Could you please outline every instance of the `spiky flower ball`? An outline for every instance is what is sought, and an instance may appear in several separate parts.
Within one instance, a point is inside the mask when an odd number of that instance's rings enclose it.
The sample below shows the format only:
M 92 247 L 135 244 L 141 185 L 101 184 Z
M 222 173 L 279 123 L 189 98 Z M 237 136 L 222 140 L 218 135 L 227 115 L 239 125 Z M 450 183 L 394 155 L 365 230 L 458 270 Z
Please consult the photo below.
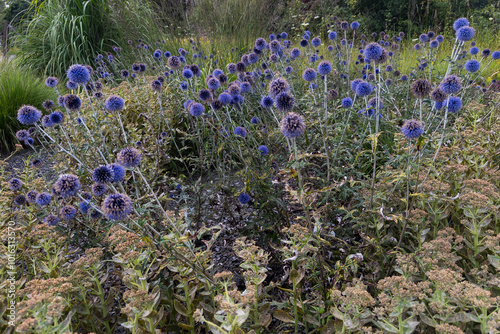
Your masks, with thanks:
M 420 137 L 423 133 L 424 129 L 422 123 L 416 120 L 407 120 L 402 127 L 402 131 L 403 135 L 409 139 L 416 139 Z
M 465 42 L 470 40 L 474 37 L 475 33 L 475 32 L 474 28 L 467 26 L 463 26 L 465 27 L 462 27 L 456 31 L 456 38 L 460 41 Z
M 231 95 L 229 93 L 223 92 L 218 96 L 218 100 L 224 105 L 227 105 L 231 103 L 232 99 Z
M 117 156 L 117 159 L 118 163 L 127 168 L 132 168 L 137 166 L 140 164 L 142 157 L 141 153 L 140 153 L 137 149 L 133 148 L 128 147 L 130 148 L 125 148 L 120 151 Z
M 440 84 L 440 87 L 442 91 L 446 94 L 454 94 L 458 92 L 460 90 L 461 86 L 461 79 L 455 75 L 446 75 L 448 76 L 444 77 Z
M 29 137 L 29 134 L 27 130 L 26 130 L 23 129 L 16 132 L 16 137 L 19 141 L 23 141 L 28 139 L 27 138 Z
M 384 104 L 382 99 L 380 98 L 374 97 L 369 100 L 368 101 L 367 107 L 370 108 L 377 108 L 377 103 L 379 109 L 383 109 L 384 108 Z
M 461 28 L 467 26 L 469 26 L 469 21 L 465 18 L 460 18 L 456 20 L 453 25 L 454 30 L 457 31 Z
M 72 174 L 61 174 L 54 185 L 54 189 L 57 194 L 62 197 L 72 197 L 76 195 L 81 188 L 80 182 L 77 176 Z
M 106 218 L 110 220 L 123 220 L 129 215 L 132 210 L 132 201 L 127 195 L 119 193 L 115 193 L 117 194 L 112 194 L 106 197 L 102 204 L 101 208 Z
M 285 92 L 289 92 L 290 88 L 290 86 L 286 79 L 282 78 L 278 78 L 276 79 L 271 81 L 269 85 L 269 93 L 270 97 L 274 98 L 281 93 Z
M 162 83 L 158 80 L 153 80 L 151 83 L 151 87 L 153 91 L 160 92 L 161 92 L 162 87 Z
M 273 106 L 274 102 L 273 98 L 269 96 L 265 96 L 261 99 L 261 103 L 260 101 L 261 106 L 267 109 L 271 108 Z
M 52 110 L 54 106 L 54 102 L 51 100 L 45 100 L 42 104 L 43 108 L 47 110 Z
M 17 191 L 21 189 L 23 185 L 23 183 L 20 179 L 13 177 L 15 178 L 12 178 L 8 181 L 9 189 L 13 191 Z
M 93 183 L 91 187 L 91 191 L 94 196 L 98 197 L 102 196 L 107 193 L 108 189 L 106 185 L 105 184 L 97 183 Z
M 317 75 L 316 71 L 315 70 L 311 68 L 306 68 L 308 69 L 305 69 L 302 76 L 304 80 L 310 82 L 315 80 Z
M 67 72 L 67 76 L 69 80 L 75 83 L 82 85 L 86 84 L 90 79 L 90 74 L 89 70 L 86 66 L 78 64 L 73 64 L 75 65 L 70 66 Z
M 472 73 L 477 72 L 480 68 L 480 62 L 476 60 L 472 59 L 471 59 L 467 61 L 466 62 L 464 66 L 465 70 Z
M 283 92 L 276 96 L 275 103 L 277 109 L 283 112 L 287 112 L 292 110 L 295 104 L 294 97 L 290 94 L 286 92 Z
M 459 111 L 462 107 L 462 101 L 460 97 L 458 97 L 450 96 L 447 101 L 442 104 L 445 104 L 443 105 L 448 107 L 448 111 L 452 113 L 455 113 Z
M 28 105 L 24 105 L 19 108 L 17 115 L 17 118 L 20 123 L 24 125 L 30 125 L 35 123 L 40 119 L 42 115 L 41 111 L 32 106 Z
M 105 101 L 105 106 L 106 110 L 111 111 L 109 112 L 114 112 L 122 110 L 124 106 L 124 99 L 116 95 L 110 95 Z
M 263 156 L 267 155 L 269 151 L 267 146 L 263 145 L 262 145 L 258 147 L 258 151 L 260 152 L 261 156 Z
M 77 95 L 73 94 L 66 94 L 64 97 L 64 107 L 69 110 L 72 111 L 76 111 L 80 109 L 82 105 L 82 101 L 81 100 Z
M 363 97 L 367 96 L 372 93 L 373 89 L 373 87 L 367 82 L 363 81 L 359 83 L 358 84 L 356 87 L 356 94 L 361 97 Z
M 207 80 L 207 88 L 213 91 L 217 90 L 220 86 L 220 81 L 216 78 L 215 77 Z
M 282 134 L 286 137 L 291 138 L 295 138 L 300 136 L 304 133 L 305 129 L 305 124 L 302 116 L 301 116 L 296 113 L 289 113 L 282 121 L 280 127 Z
M 382 56 L 383 50 L 382 46 L 377 43 L 373 42 L 367 44 L 365 48 L 363 53 L 365 58 L 365 62 L 369 63 L 376 60 L 380 57 Z
M 411 84 L 411 91 L 414 96 L 418 98 L 423 98 L 427 96 L 431 91 L 432 87 L 429 81 L 425 79 L 421 78 L 416 80 Z
M 317 68 L 319 74 L 322 75 L 328 75 L 332 70 L 332 65 L 329 61 L 325 60 L 321 62 L 320 63 Z
M 337 90 L 335 89 L 330 89 L 328 92 L 328 99 L 333 100 L 338 98 L 339 94 Z
M 64 114 L 63 114 L 59 111 L 55 111 L 49 115 L 51 121 L 54 125 L 62 123 L 64 119 Z
M 14 199 L 13 204 L 17 206 L 21 206 L 25 204 L 26 204 L 26 196 L 21 194 L 19 195 L 17 195 Z
M 51 200 L 52 196 L 49 193 L 45 192 L 41 192 L 43 193 L 39 193 L 36 197 L 36 204 L 38 204 L 40 206 L 45 206 L 49 204 Z
M 447 94 L 442 91 L 439 87 L 436 87 L 431 93 L 431 99 L 434 101 L 439 102 L 443 102 L 446 100 L 447 96 Z
M 494 51 L 491 55 L 491 56 L 493 60 L 497 60 L 500 59 L 500 51 Z
M 67 221 L 72 219 L 76 216 L 77 212 L 77 210 L 74 206 L 70 205 L 67 205 L 61 208 L 59 213 L 62 219 Z
M 344 108 L 348 108 L 352 106 L 353 102 L 351 98 L 349 97 L 344 98 L 341 102 L 341 103 Z
M 245 193 L 241 193 L 238 197 L 238 200 L 241 204 L 245 204 L 249 203 L 251 199 L 249 195 Z
M 237 136 L 244 138 L 246 137 L 247 133 L 246 129 L 243 127 L 242 127 L 239 126 L 234 129 L 233 133 Z
M 172 56 L 168 58 L 167 63 L 168 67 L 174 70 L 178 69 L 182 64 L 182 63 L 179 57 L 176 56 Z
M 56 216 L 52 214 L 47 216 L 46 216 L 43 222 L 47 224 L 49 226 L 54 226 L 58 224 L 59 222 L 59 217 Z
M 100 183 L 104 183 L 102 184 L 113 182 L 114 178 L 114 173 L 113 169 L 108 166 L 100 166 L 96 168 L 95 168 L 92 174 L 92 180 L 95 182 Z
M 50 88 L 55 88 L 58 84 L 59 81 L 58 78 L 54 77 L 47 77 L 47 79 L 45 81 L 45 85 Z
M 205 112 L 205 108 L 201 103 L 193 102 L 188 105 L 188 112 L 192 115 L 190 116 L 196 117 L 200 116 Z
M 35 190 L 30 190 L 32 191 L 28 191 L 26 195 L 26 198 L 29 203 L 36 203 L 36 199 L 39 193 Z

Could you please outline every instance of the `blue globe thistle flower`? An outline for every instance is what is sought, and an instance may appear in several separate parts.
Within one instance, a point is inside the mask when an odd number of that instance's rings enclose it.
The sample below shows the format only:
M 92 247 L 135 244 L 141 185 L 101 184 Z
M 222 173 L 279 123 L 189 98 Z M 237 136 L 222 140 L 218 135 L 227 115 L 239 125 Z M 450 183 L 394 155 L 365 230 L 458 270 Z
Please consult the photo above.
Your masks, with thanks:
M 212 77 L 218 78 L 219 76 L 220 75 L 225 73 L 220 69 L 215 69 L 212 74 L 214 76 Z
M 41 111 L 32 106 L 28 105 L 24 105 L 19 108 L 19 109 L 17 113 L 17 119 L 21 124 L 26 125 L 30 125 L 35 123 L 40 119 L 42 115 Z
M 226 68 L 227 68 L 228 72 L 232 74 L 236 73 L 237 72 L 237 68 L 236 64 L 232 63 L 229 63 Z
M 441 110 L 444 106 L 444 102 L 442 102 L 436 101 L 434 104 L 434 109 L 437 110 Z
M 424 130 L 422 123 L 416 120 L 407 120 L 402 127 L 401 131 L 402 131 L 403 135 L 409 139 L 416 139 L 420 137 L 423 134 Z
M 291 57 L 294 58 L 298 58 L 300 56 L 301 52 L 301 50 L 297 48 L 293 48 L 290 52 Z
M 462 101 L 460 97 L 458 97 L 450 96 L 447 101 L 446 100 L 443 104 L 448 107 L 448 111 L 452 113 L 455 113 L 459 111 L 462 107 Z
M 114 112 L 122 110 L 125 104 L 124 99 L 116 95 L 110 95 L 105 101 L 104 106 L 105 104 L 105 109 L 109 111 L 110 112 Z
M 408 76 L 405 74 L 403 74 L 400 79 L 402 79 L 400 80 L 404 82 L 408 81 Z
M 69 80 L 66 84 L 66 87 L 71 90 L 74 90 L 78 88 L 78 84 L 74 82 L 70 81 Z
M 85 215 L 88 214 L 89 209 L 91 208 L 91 204 L 87 202 L 83 202 L 83 201 L 79 203 L 79 208 L 81 213 Z
M 207 80 L 207 85 L 208 89 L 212 90 L 213 91 L 217 90 L 220 86 L 220 81 L 216 78 L 215 77 Z
M 49 116 L 51 121 L 54 125 L 62 123 L 64 119 L 64 115 L 59 111 L 54 111 L 56 112 L 52 112 Z
M 358 84 L 356 87 L 356 95 L 363 97 L 367 96 L 372 93 L 373 90 L 372 86 L 367 82 L 363 81 L 359 83 Z
M 216 99 L 212 101 L 211 104 L 212 109 L 216 111 L 221 109 L 223 106 L 222 102 L 217 99 Z
M 56 216 L 52 214 L 47 216 L 46 216 L 43 221 L 45 223 L 49 226 L 54 226 L 58 224 L 59 222 L 59 217 Z
M 425 79 L 421 78 L 416 80 L 412 83 L 410 88 L 413 95 L 418 98 L 423 98 L 427 96 L 431 91 L 432 87 L 429 81 Z
M 72 174 L 61 174 L 56 181 L 53 188 L 57 195 L 63 197 L 72 197 L 76 195 L 81 188 L 80 182 L 77 176 Z
M 241 93 L 241 94 L 250 93 L 252 90 L 252 88 L 249 82 L 244 82 L 240 85 Z
M 273 98 L 270 96 L 264 96 L 261 100 L 260 105 L 261 103 L 261 106 L 267 109 L 271 108 L 273 106 L 274 102 Z
M 356 92 L 356 89 L 359 83 L 363 82 L 363 80 L 358 78 L 359 79 L 356 79 L 352 80 L 350 86 L 352 91 L 355 92 Z
M 267 44 L 265 39 L 263 38 L 257 38 L 255 42 L 255 48 L 262 51 L 263 50 L 265 49 Z
M 272 41 L 276 39 L 276 38 L 275 34 L 270 34 L 269 37 L 270 41 Z
M 82 101 L 81 100 L 77 95 L 73 94 L 66 94 L 64 97 L 64 107 L 69 110 L 72 111 L 76 111 L 80 109 L 82 105 Z
M 147 65 L 143 63 L 141 63 L 139 64 L 140 68 L 139 72 L 143 73 L 144 72 L 146 71 L 147 67 Z
M 260 123 L 260 119 L 257 117 L 252 117 L 250 121 L 251 124 L 256 124 Z
M 379 98 L 374 97 L 369 100 L 368 101 L 367 107 L 370 108 L 377 108 L 377 101 L 378 103 L 378 107 L 379 109 L 383 109 L 384 105 L 383 100 L 380 98 Z
M 182 90 L 187 90 L 188 86 L 188 83 L 185 81 L 184 81 L 179 84 L 179 88 Z
M 125 219 L 129 215 L 132 210 L 132 201 L 127 195 L 119 193 L 115 193 L 117 194 L 112 194 L 106 197 L 102 204 L 102 211 L 107 219 L 112 220 L 116 220 L 116 221 Z
M 88 202 L 92 199 L 92 195 L 88 192 L 83 192 L 81 195 L 81 196 L 84 200 Z
M 41 122 L 41 123 L 43 127 L 52 127 L 56 125 L 56 124 L 52 122 L 50 115 L 46 115 L 42 117 Z
M 289 113 L 282 121 L 280 125 L 280 129 L 282 133 L 285 137 L 291 138 L 295 138 L 300 136 L 304 133 L 305 129 L 305 124 L 302 116 L 295 113 Z
M 288 36 L 289 35 L 285 32 L 283 32 L 282 31 L 281 36 L 282 39 L 286 39 Z
M 36 199 L 39 193 L 37 191 L 33 190 L 29 191 L 28 191 L 26 195 L 26 200 L 30 203 L 36 203 Z
M 483 57 L 487 57 L 489 56 L 491 51 L 489 50 L 491 49 L 483 49 L 482 51 L 482 55 Z
M 47 77 L 47 79 L 45 81 L 45 85 L 50 88 L 55 88 L 58 84 L 59 81 L 58 78 L 54 77 Z
M 141 153 L 140 153 L 137 149 L 133 148 L 128 147 L 130 148 L 125 148 L 120 151 L 117 156 L 117 160 L 119 164 L 126 168 L 132 168 L 137 166 L 140 164 L 142 157 Z
M 114 173 L 113 169 L 107 166 L 102 165 L 102 166 L 95 168 L 92 174 L 92 179 L 94 182 L 101 183 L 109 183 L 113 181 L 114 179 Z
M 347 30 L 349 27 L 349 25 L 347 21 L 344 21 L 340 23 L 340 28 L 343 30 Z
M 414 45 L 414 49 L 416 50 L 420 50 L 421 48 L 421 44 L 417 43 Z
M 476 60 L 472 59 L 470 60 L 469 60 L 465 63 L 464 67 L 466 71 L 471 72 L 473 73 L 478 71 L 480 68 L 480 62 Z
M 42 192 L 37 195 L 35 200 L 37 205 L 41 206 L 45 206 L 49 204 L 51 200 L 52 196 L 48 193 L 46 192 Z
M 312 43 L 313 47 L 318 47 L 320 46 L 322 42 L 320 38 L 319 37 L 315 37 L 311 40 L 311 45 Z
M 162 89 L 162 83 L 158 80 L 153 80 L 150 85 L 153 91 L 160 92 Z
M 318 88 L 318 85 L 315 83 L 310 83 L 308 87 L 309 87 L 309 89 L 313 90 Z
M 289 92 L 290 88 L 290 86 L 288 82 L 283 78 L 277 78 L 269 83 L 269 94 L 271 97 L 275 97 L 281 93 L 285 92 Z
M 365 62 L 370 62 L 375 60 L 381 57 L 383 53 L 383 48 L 378 43 L 372 42 L 368 44 L 367 44 L 365 48 L 363 53 L 365 57 Z
M 269 47 L 270 51 L 274 52 L 278 52 L 281 48 L 281 45 L 279 41 L 277 40 L 271 40 L 270 44 L 269 42 Z
M 341 102 L 341 103 L 344 108 L 348 108 L 352 106 L 353 104 L 353 100 L 349 97 L 344 98 Z
M 454 75 L 449 75 L 445 77 L 444 77 L 441 83 L 440 82 L 440 87 L 443 92 L 448 95 L 457 93 L 460 90 L 461 86 L 461 82 L 460 78 Z
M 175 56 L 170 56 L 167 61 L 167 65 L 170 69 L 175 70 L 181 67 L 182 61 L 179 57 Z
M 258 151 L 260 152 L 261 156 L 263 156 L 267 155 L 269 151 L 267 146 L 263 145 L 262 145 L 258 147 Z
M 27 145 L 33 145 L 34 143 L 34 139 L 31 137 L 29 137 L 23 142 Z
M 189 68 L 184 68 L 182 72 L 182 76 L 187 79 L 191 79 L 193 76 L 194 75 L 191 69 Z
M 164 52 L 164 57 L 167 58 L 171 57 L 172 53 L 171 55 L 171 52 L 167 51 Z
M 439 46 L 439 42 L 436 40 L 432 40 L 429 45 L 431 48 L 437 48 Z
M 125 172 L 125 168 L 121 165 L 117 163 L 113 163 L 106 166 L 112 170 L 113 178 L 111 181 L 112 183 L 116 183 L 121 182 L 124 180 L 126 171 Z M 99 181 L 94 180 L 97 182 Z
M 231 103 L 232 99 L 231 95 L 225 91 L 218 96 L 218 100 L 224 105 L 229 105 Z
M 77 212 L 77 210 L 74 206 L 68 205 L 65 206 L 61 208 L 59 213 L 62 219 L 67 221 L 72 219 L 76 216 Z
M 132 73 L 131 76 L 131 78 L 136 78 L 137 76 L 137 74 L 136 73 Z
M 21 206 L 25 204 L 26 204 L 26 196 L 21 194 L 15 197 L 13 201 L 13 204 L 17 206 Z
M 105 96 L 104 95 L 102 92 L 98 91 L 99 92 L 96 92 L 93 94 L 96 99 L 101 99 Z
M 278 94 L 275 99 L 275 104 L 277 109 L 283 112 L 287 112 L 292 110 L 295 103 L 294 98 L 292 95 L 287 92 L 283 92 L 283 93 Z
M 19 141 L 23 141 L 27 139 L 29 136 L 29 134 L 27 130 L 26 130 L 23 129 L 16 132 L 16 137 Z
M 305 69 L 302 76 L 304 80 L 310 82 L 310 81 L 314 81 L 316 78 L 317 74 L 315 70 L 311 68 L 306 68 L 308 69 Z
M 228 93 L 233 97 L 238 95 L 241 94 L 241 89 L 239 84 L 235 82 L 234 82 L 230 84 L 227 90 Z
M 193 102 L 194 103 L 190 103 L 188 107 L 188 112 L 189 112 L 191 116 L 196 117 L 200 116 L 205 112 L 205 108 L 201 103 Z
M 436 38 L 436 40 L 440 43 L 444 42 L 444 36 L 442 35 L 438 35 Z
M 289 66 L 288 65 L 285 69 L 285 71 L 287 74 L 291 74 L 293 71 L 293 67 Z
M 212 97 L 212 95 L 210 91 L 211 90 L 205 89 L 200 90 L 200 91 L 198 95 L 200 99 L 200 100 L 205 101 L 210 100 Z
M 461 28 L 467 26 L 469 26 L 469 21 L 465 18 L 460 18 L 456 20 L 453 25 L 454 30 L 457 31 Z
M 431 98 L 433 101 L 440 102 L 444 102 L 447 98 L 447 94 L 442 91 L 438 85 L 438 87 L 434 89 L 431 93 Z
M 319 74 L 322 75 L 326 75 L 332 72 L 332 66 L 330 62 L 326 60 L 324 60 L 318 65 L 317 69 Z
M 242 127 L 239 126 L 234 129 L 233 133 L 237 136 L 244 138 L 246 137 L 247 133 L 246 129 L 243 127 Z
M 429 36 L 426 34 L 422 34 L 419 36 L 419 40 L 423 43 L 429 40 Z
M 460 41 L 465 42 L 471 40 L 474 36 L 475 32 L 474 28 L 466 26 L 465 26 L 463 27 L 462 27 L 456 31 L 456 38 Z
M 307 39 L 302 39 L 299 44 L 300 46 L 305 48 L 306 47 L 310 44 L 309 43 Z
M 493 60 L 497 60 L 500 59 L 500 51 L 494 51 L 491 55 L 491 56 Z
M 231 103 L 234 105 L 238 105 L 243 104 L 244 100 L 244 98 L 240 95 L 236 95 L 232 97 L 232 99 Z
M 328 51 L 333 51 L 333 49 L 334 49 L 332 45 L 329 45 L 327 48 Z
M 16 191 L 21 189 L 23 185 L 23 183 L 20 179 L 13 177 L 15 178 L 12 178 L 8 181 L 9 189 L 13 191 Z
M 86 66 L 78 64 L 75 64 L 70 66 L 67 72 L 67 76 L 69 80 L 75 83 L 83 85 L 87 83 L 90 79 L 90 74 L 89 70 Z
M 153 57 L 157 59 L 160 59 L 162 56 L 162 51 L 158 49 L 153 53 Z
M 360 27 L 360 23 L 357 21 L 353 21 L 350 26 L 351 28 L 351 29 L 355 30 L 359 28 Z
M 251 199 L 249 195 L 245 193 L 241 193 L 240 195 L 239 193 L 238 200 L 239 202 L 244 205 L 245 204 L 249 203 Z
M 141 70 L 141 66 L 137 63 L 133 63 L 132 66 L 132 71 L 135 72 L 139 72 Z
M 91 187 L 91 191 L 94 196 L 98 197 L 102 196 L 107 193 L 108 189 L 106 185 L 104 184 L 98 183 L 94 183 Z
M 64 101 L 65 97 L 63 96 L 58 96 L 57 102 L 60 107 L 64 107 Z

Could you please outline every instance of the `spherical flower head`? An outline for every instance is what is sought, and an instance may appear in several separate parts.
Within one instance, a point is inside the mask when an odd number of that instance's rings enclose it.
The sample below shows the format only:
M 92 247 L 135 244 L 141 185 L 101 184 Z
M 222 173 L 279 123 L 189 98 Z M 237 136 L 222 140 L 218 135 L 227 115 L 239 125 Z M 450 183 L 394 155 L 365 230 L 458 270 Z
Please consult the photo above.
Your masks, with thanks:
M 356 79 L 352 80 L 350 86 L 352 91 L 355 92 L 356 92 L 356 89 L 359 83 L 363 82 L 363 80 L 358 78 L 359 79 Z
M 220 86 L 220 81 L 215 77 L 207 80 L 207 88 L 213 91 L 217 90 Z
M 26 195 L 26 200 L 30 203 L 36 203 L 36 199 L 39 193 L 37 191 L 33 190 L 29 191 L 28 191 Z
M 444 102 L 447 98 L 447 94 L 442 91 L 438 85 L 431 93 L 431 98 L 433 101 L 440 102 Z
M 482 51 L 482 55 L 483 57 L 487 57 L 489 56 L 491 52 L 490 49 L 483 49 Z
M 302 39 L 299 44 L 300 46 L 305 48 L 306 47 L 310 44 L 309 43 L 307 39 Z
M 21 124 L 26 125 L 30 125 L 36 123 L 42 116 L 42 115 L 41 111 L 34 107 L 29 105 L 24 105 L 19 108 L 19 109 L 17 113 L 17 119 Z
M 303 117 L 295 113 L 289 113 L 282 121 L 280 127 L 282 134 L 286 137 L 291 138 L 295 138 L 300 136 L 304 133 L 305 129 L 305 125 Z
M 328 75 L 332 70 L 332 65 L 329 61 L 325 60 L 321 61 L 323 62 L 320 62 L 317 68 L 319 74 L 322 75 Z
M 436 101 L 434 104 L 434 109 L 437 110 L 441 110 L 443 108 L 444 104 L 444 102 L 442 102 Z
M 224 105 L 229 105 L 231 103 L 232 99 L 231 95 L 225 91 L 218 96 L 218 100 Z
M 180 58 L 176 56 L 172 56 L 168 58 L 167 63 L 168 67 L 174 70 L 178 69 L 181 65 L 182 63 Z
M 130 72 L 128 70 L 124 69 L 120 71 L 120 74 L 122 78 L 126 79 L 130 76 Z
M 62 219 L 67 221 L 72 219 L 76 216 L 77 212 L 77 209 L 73 206 L 69 205 L 67 205 L 61 208 L 59 213 Z
M 491 56 L 493 60 L 497 60 L 500 59 L 500 51 L 494 51 L 491 55 Z
M 260 101 L 261 106 L 267 109 L 271 108 L 273 106 L 274 102 L 273 98 L 270 96 L 265 96 L 261 99 L 261 103 Z
M 232 63 L 229 63 L 226 68 L 227 68 L 228 72 L 232 74 L 236 73 L 237 72 L 237 68 L 236 64 Z
M 247 133 L 246 129 L 243 127 L 242 127 L 239 126 L 234 129 L 233 133 L 237 136 L 244 138 L 246 137 Z
M 437 48 L 439 46 L 439 42 L 436 40 L 432 40 L 429 45 L 431 48 Z
M 445 77 L 444 77 L 441 83 L 440 82 L 440 87 L 443 92 L 448 95 L 457 93 L 460 89 L 462 85 L 461 86 L 461 82 L 460 78 L 454 75 L 449 75 Z
M 17 195 L 14 199 L 13 204 L 17 206 L 21 206 L 25 204 L 27 200 L 25 195 L 19 194 L 21 195 Z
M 43 105 L 44 109 L 49 110 L 53 109 L 54 105 L 54 102 L 51 100 L 45 100 L 42 104 L 42 107 Z
M 135 64 L 132 64 L 132 71 L 135 72 L 139 72 L 141 70 L 141 66 L 137 63 L 133 63 Z
M 378 43 L 372 42 L 368 44 L 367 44 L 365 48 L 363 53 L 365 57 L 365 62 L 369 63 L 370 62 L 375 60 L 382 56 L 383 50 L 382 45 L 381 47 Z
M 444 105 L 448 107 L 448 111 L 452 113 L 455 113 L 459 111 L 462 107 L 462 101 L 460 97 L 450 96 L 447 101 L 444 102 Z
M 51 215 L 46 216 L 43 221 L 45 223 L 49 226 L 54 226 L 58 224 L 59 222 L 59 217 L 56 216 L 51 214 Z
M 460 18 L 456 20 L 453 25 L 454 30 L 457 31 L 461 28 L 464 27 L 469 26 L 469 21 L 465 18 Z
M 414 81 L 411 86 L 411 90 L 414 96 L 418 98 L 423 98 L 427 96 L 431 91 L 432 87 L 429 81 L 425 79 L 421 78 Z
M 301 52 L 301 50 L 297 48 L 293 48 L 290 52 L 291 57 L 294 58 L 298 58 L 300 56 Z
M 8 181 L 9 189 L 13 191 L 17 191 L 21 189 L 23 185 L 23 183 L 20 179 L 13 177 L 15 178 L 12 178 Z
M 444 40 L 444 36 L 442 35 L 438 35 L 436 38 L 436 40 L 440 43 L 442 43 Z
M 153 53 L 153 57 L 157 59 L 160 59 L 162 56 L 162 51 L 158 49 Z
M 111 112 L 114 112 L 122 110 L 124 106 L 124 99 L 116 95 L 110 95 L 105 101 L 105 109 Z
M 67 72 L 67 76 L 69 80 L 75 83 L 82 85 L 86 84 L 90 79 L 90 73 L 87 67 L 83 65 L 77 64 L 75 64 L 70 66 Z
M 101 183 L 108 183 L 113 182 L 114 178 L 114 173 L 113 169 L 108 166 L 106 166 L 102 165 L 94 169 L 93 173 L 92 174 L 92 179 L 94 182 Z
M 187 79 L 191 79 L 193 76 L 194 75 L 191 69 L 189 68 L 184 68 L 182 72 L 182 76 Z
M 377 108 L 377 102 L 378 104 L 379 111 L 381 108 L 382 110 L 384 106 L 383 99 L 374 97 L 369 100 L 368 101 L 367 107 L 370 108 Z
M 405 74 L 403 74 L 400 79 L 402 79 L 400 80 L 404 82 L 408 81 L 408 76 Z
M 91 208 L 91 204 L 85 201 L 83 201 L 79 203 L 79 208 L 81 213 L 85 215 L 88 214 L 89 209 Z
M 151 87 L 153 91 L 160 92 L 162 88 L 162 83 L 158 80 L 153 80 L 151 83 Z
M 196 117 L 200 116 L 205 112 L 205 108 L 201 103 L 193 102 L 188 105 L 188 112 L 192 115 L 190 116 Z
M 373 89 L 371 85 L 367 82 L 365 81 L 363 81 L 359 83 L 358 84 L 356 87 L 356 95 L 363 97 L 367 96 L 372 93 Z
M 252 90 L 251 84 L 248 82 L 244 82 L 240 85 L 241 93 L 242 94 L 250 93 Z
M 344 98 L 341 102 L 341 103 L 344 108 L 348 108 L 352 106 L 353 104 L 353 102 L 351 98 L 349 97 Z
M 47 79 L 45 81 L 45 85 L 50 88 L 55 88 L 58 84 L 59 81 L 58 78 L 54 77 L 47 77 Z
M 66 94 L 64 97 L 64 107 L 69 110 L 72 111 L 76 111 L 80 109 L 82 105 L 82 101 L 81 100 L 77 95 L 73 94 Z
M 255 42 L 255 48 L 261 51 L 265 49 L 267 44 L 265 39 L 263 38 L 257 38 Z
M 316 78 L 317 74 L 315 70 L 311 68 L 306 68 L 308 69 L 305 69 L 302 76 L 304 80 L 310 82 L 310 81 L 314 81 Z
M 287 92 L 284 92 L 277 95 L 275 100 L 275 104 L 277 109 L 283 112 L 287 112 L 292 110 L 295 103 L 294 98 L 292 95 Z
M 63 113 L 59 111 L 55 111 L 50 114 L 50 120 L 55 124 L 61 124 L 64 120 L 64 115 Z
M 142 155 L 141 154 L 137 149 L 128 147 L 130 148 L 125 148 L 120 151 L 117 156 L 117 160 L 119 164 L 126 168 L 131 168 L 135 167 L 139 165 L 142 159 Z
M 402 127 L 401 131 L 402 131 L 403 135 L 409 139 L 416 139 L 420 137 L 423 134 L 424 130 L 422 123 L 416 120 L 407 120 Z
M 472 59 L 467 61 L 466 62 L 464 66 L 465 70 L 472 73 L 477 72 L 480 68 L 480 62 L 476 60 Z
M 260 119 L 257 117 L 252 117 L 250 121 L 251 124 L 258 124 L 260 123 Z
M 420 50 L 422 46 L 420 45 L 422 44 L 417 43 L 414 45 L 414 49 L 416 50 Z
M 91 187 L 91 191 L 94 196 L 98 197 L 102 196 L 107 193 L 108 189 L 106 185 L 104 184 L 98 183 L 94 183 Z
M 41 192 L 43 193 L 38 193 L 35 200 L 36 204 L 37 204 L 40 206 L 45 206 L 49 204 L 51 200 L 52 196 L 49 193 L 45 192 Z
M 54 189 L 59 196 L 64 197 L 72 197 L 76 195 L 81 188 L 81 184 L 77 176 L 72 174 L 61 174 L 57 180 L 54 185 Z
M 241 193 L 240 195 L 239 193 L 238 200 L 239 202 L 244 205 L 245 204 L 249 203 L 251 199 L 249 195 L 245 193 Z
M 318 47 L 320 46 L 322 42 L 320 38 L 319 37 L 315 37 L 311 40 L 311 45 L 312 43 L 313 47 Z
M 111 163 L 113 164 L 109 164 L 107 167 L 112 170 L 113 177 L 111 181 L 113 183 L 117 183 L 123 181 L 125 177 L 125 172 L 126 174 L 125 168 L 121 165 L 117 163 Z M 96 178 L 94 181 L 99 182 Z M 95 174 L 95 169 L 94 172 Z
M 236 68 L 237 72 L 245 72 L 246 70 L 246 66 L 243 62 L 240 62 L 236 63 Z
M 141 63 L 139 64 L 140 68 L 139 72 L 143 73 L 144 72 L 146 71 L 147 67 L 147 65 L 143 63 Z
M 290 91 L 290 86 L 288 82 L 283 78 L 278 78 L 276 79 L 271 81 L 269 85 L 269 94 L 271 97 L 275 97 L 281 93 Z
M 27 139 L 29 136 L 29 134 L 27 130 L 26 130 L 23 129 L 16 132 L 16 137 L 19 141 L 23 141 Z
M 212 94 L 211 94 L 210 90 L 206 89 L 202 89 L 198 94 L 198 98 L 199 96 L 200 100 L 205 101 L 210 100 L 212 98 Z
M 456 31 L 456 38 L 460 41 L 465 42 L 470 40 L 474 37 L 475 33 L 475 32 L 474 28 L 467 26 L 463 26 L 465 27 L 462 27 Z
M 132 210 L 132 201 L 127 195 L 119 193 L 115 193 L 117 194 L 112 194 L 106 197 L 102 204 L 102 211 L 107 219 L 119 221 L 125 219 L 129 215 Z
M 277 40 L 273 40 L 269 43 L 269 47 L 270 51 L 275 52 L 276 52 L 280 51 L 281 47 L 281 45 L 279 41 Z
M 349 27 L 349 25 L 347 21 L 344 21 L 340 23 L 340 28 L 343 30 L 347 30 Z
M 261 156 L 265 156 L 267 155 L 269 151 L 267 146 L 263 145 L 262 145 L 258 147 L 258 151 L 260 152 Z
M 359 28 L 360 27 L 360 23 L 357 21 L 353 21 L 350 26 L 351 28 L 351 29 L 355 30 Z

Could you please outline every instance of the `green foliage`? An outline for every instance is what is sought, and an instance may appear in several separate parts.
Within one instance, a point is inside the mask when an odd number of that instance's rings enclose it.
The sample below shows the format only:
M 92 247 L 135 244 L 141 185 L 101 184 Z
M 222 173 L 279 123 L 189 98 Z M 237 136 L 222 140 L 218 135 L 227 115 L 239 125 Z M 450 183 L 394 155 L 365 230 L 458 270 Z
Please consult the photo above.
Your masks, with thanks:
M 44 81 L 27 69 L 16 65 L 16 63 L 4 61 L 0 63 L 0 151 L 5 151 L 12 148 L 14 144 L 17 140 L 14 135 L 17 130 L 20 129 L 20 125 L 16 118 L 17 111 L 22 105 L 27 104 L 35 106 L 42 111 L 42 102 L 48 99 L 54 99 L 56 96 L 54 91 L 45 86 Z

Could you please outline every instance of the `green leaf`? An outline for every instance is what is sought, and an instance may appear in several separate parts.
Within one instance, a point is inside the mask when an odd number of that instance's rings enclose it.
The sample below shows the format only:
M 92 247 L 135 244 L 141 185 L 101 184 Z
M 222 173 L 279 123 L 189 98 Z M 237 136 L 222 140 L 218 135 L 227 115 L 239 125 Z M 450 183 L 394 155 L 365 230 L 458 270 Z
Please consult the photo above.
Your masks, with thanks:
M 189 314 L 187 308 L 181 303 L 177 300 L 174 300 L 174 307 L 177 312 L 185 316 L 189 316 L 187 315 Z
M 495 255 L 488 255 L 488 259 L 492 266 L 496 269 L 498 270 L 500 267 L 500 257 Z
M 273 314 L 273 316 L 277 319 L 286 323 L 293 323 L 295 322 L 294 319 L 289 313 L 282 310 L 276 310 Z

